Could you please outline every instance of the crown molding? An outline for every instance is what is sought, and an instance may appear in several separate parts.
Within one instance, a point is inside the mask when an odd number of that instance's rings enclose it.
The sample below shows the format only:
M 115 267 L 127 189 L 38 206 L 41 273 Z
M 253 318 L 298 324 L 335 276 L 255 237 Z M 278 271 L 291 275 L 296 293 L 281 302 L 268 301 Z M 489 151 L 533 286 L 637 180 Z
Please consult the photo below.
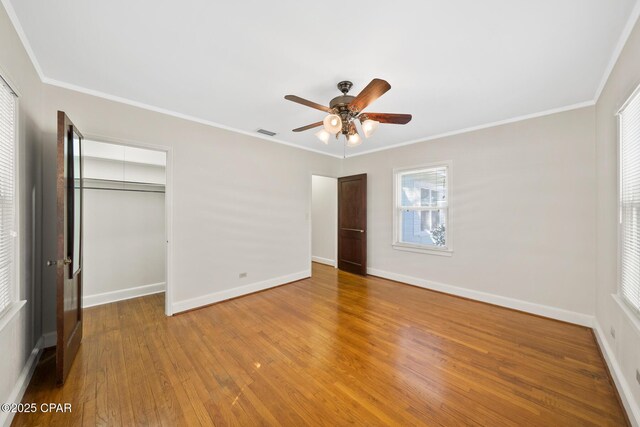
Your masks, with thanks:
M 640 15 L 640 1 L 636 0 L 636 4 L 632 11 L 613 51 L 611 57 L 595 93 L 594 97 L 594 101 L 596 104 L 617 62 L 628 39 L 636 24 Z
M 136 101 L 123 97 L 117 96 L 76 85 L 45 77 L 42 83 L 52 86 L 81 93 L 103 99 L 170 116 L 216 128 L 260 139 L 285 145 L 291 147 L 336 158 L 342 159 L 342 156 L 329 153 L 318 150 L 264 135 L 239 129 L 197 117 L 167 109 Z
M 25 33 L 18 18 L 12 5 L 10 0 L 0 0 L 0 1 L 5 9 L 10 20 L 33 66 L 41 81 L 44 81 L 45 76 Z
M 0 0 L 6 11 L 42 83 L 116 102 L 201 124 L 277 143 L 299 149 L 340 159 L 349 158 L 443 138 L 544 116 L 591 106 L 596 104 L 621 53 L 640 15 L 640 1 L 636 1 L 636 4 L 622 32 L 598 87 L 593 99 L 578 103 L 539 112 L 487 123 L 443 133 L 398 143 L 388 146 L 346 155 L 337 155 L 275 138 L 239 129 L 201 118 L 121 97 L 50 78 L 44 75 L 43 71 L 13 8 L 10 0 Z
M 348 158 L 387 150 L 393 148 L 397 148 L 405 146 L 444 138 L 471 132 L 495 127 L 503 125 L 527 120 L 559 113 L 589 107 L 595 105 L 595 101 L 591 100 L 562 107 L 546 110 L 539 112 L 488 123 L 453 131 L 439 134 L 395 144 L 391 146 L 378 148 L 361 152 L 346 156 Z

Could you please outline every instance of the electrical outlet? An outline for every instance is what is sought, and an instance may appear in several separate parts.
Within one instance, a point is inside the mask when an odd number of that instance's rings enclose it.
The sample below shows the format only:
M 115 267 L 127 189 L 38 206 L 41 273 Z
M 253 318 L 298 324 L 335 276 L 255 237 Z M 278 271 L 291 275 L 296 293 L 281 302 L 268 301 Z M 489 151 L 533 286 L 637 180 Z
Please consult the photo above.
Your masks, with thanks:
M 611 326 L 610 332 L 611 336 L 615 339 L 615 329 L 612 327 Z
M 245 271 L 244 273 L 240 273 L 239 276 L 239 278 L 245 278 L 247 277 L 247 273 Z
M 639 384 L 640 384 L 640 370 L 637 369 L 636 372 L 636 379 Z

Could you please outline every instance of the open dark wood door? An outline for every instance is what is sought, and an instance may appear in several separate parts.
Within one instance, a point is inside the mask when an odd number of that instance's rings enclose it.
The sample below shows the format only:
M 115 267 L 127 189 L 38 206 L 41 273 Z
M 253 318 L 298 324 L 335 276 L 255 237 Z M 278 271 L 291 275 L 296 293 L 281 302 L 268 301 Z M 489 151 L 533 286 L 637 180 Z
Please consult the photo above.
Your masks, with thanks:
M 79 348 L 82 337 L 82 198 L 82 175 L 81 142 L 83 138 L 81 134 L 64 112 L 58 111 L 57 142 L 57 261 L 49 262 L 56 265 L 57 298 L 56 296 L 57 323 L 56 373 L 57 383 L 61 386 L 66 379 Z
M 367 174 L 361 174 L 347 177 L 338 178 L 338 268 L 343 270 L 362 275 L 366 275 L 366 243 L 367 209 Z

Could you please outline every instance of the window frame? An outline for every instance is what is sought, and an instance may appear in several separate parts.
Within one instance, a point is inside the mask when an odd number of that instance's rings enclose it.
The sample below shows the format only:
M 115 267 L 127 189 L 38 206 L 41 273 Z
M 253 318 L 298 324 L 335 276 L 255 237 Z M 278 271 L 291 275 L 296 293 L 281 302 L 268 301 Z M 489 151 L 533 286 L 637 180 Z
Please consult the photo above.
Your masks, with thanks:
M 453 252 L 453 237 L 451 220 L 452 204 L 452 161 L 441 161 L 425 164 L 398 168 L 394 168 L 392 172 L 392 183 L 393 191 L 392 198 L 393 219 L 392 247 L 397 250 L 443 256 L 452 256 Z M 445 193 L 446 207 L 421 207 L 412 209 L 418 211 L 426 211 L 445 210 L 446 238 L 446 246 L 424 245 L 420 244 L 401 242 L 400 228 L 402 224 L 402 219 L 400 213 L 402 209 L 399 202 L 401 179 L 402 176 L 408 174 L 436 168 L 446 168 L 446 182 Z
M 13 190 L 14 194 L 14 223 L 13 244 L 13 266 L 12 264 L 13 282 L 9 287 L 9 297 L 10 301 L 7 307 L 0 311 L 0 332 L 11 322 L 14 317 L 27 302 L 21 298 L 21 292 L 20 288 L 21 280 L 21 254 L 20 231 L 22 222 L 20 217 L 21 213 L 20 204 L 20 175 L 21 171 L 20 164 L 20 146 L 19 142 L 20 138 L 20 125 L 19 121 L 20 101 L 20 93 L 4 71 L 0 67 L 0 83 L 7 86 L 14 96 L 14 145 L 13 160 L 14 186 Z
M 622 188 L 623 176 L 622 163 L 623 159 L 622 140 L 622 114 L 626 108 L 636 97 L 640 97 L 640 84 L 625 99 L 615 115 L 617 120 L 617 176 L 617 202 L 618 206 L 617 237 L 617 252 L 616 256 L 617 268 L 617 283 L 616 292 L 613 299 L 625 307 L 627 315 L 633 314 L 632 321 L 636 323 L 640 320 L 640 307 L 635 307 L 624 295 L 622 291 L 622 257 L 623 235 L 623 213 Z

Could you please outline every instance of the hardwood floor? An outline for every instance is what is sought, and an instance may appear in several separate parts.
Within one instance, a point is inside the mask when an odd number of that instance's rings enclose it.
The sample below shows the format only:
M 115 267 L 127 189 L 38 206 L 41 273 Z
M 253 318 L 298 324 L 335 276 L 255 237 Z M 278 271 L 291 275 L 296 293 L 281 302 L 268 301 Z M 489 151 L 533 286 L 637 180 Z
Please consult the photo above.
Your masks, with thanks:
M 590 329 L 371 277 L 363 278 L 314 263 L 312 278 L 168 318 L 163 315 L 163 295 L 156 295 L 85 309 L 85 337 L 64 388 L 55 388 L 53 355 L 50 351 L 44 355 L 22 402 L 71 402 L 71 414 L 18 414 L 14 420 L 16 426 L 57 425 L 164 425 L 287 425 L 441 425 L 524 426 L 623 425 L 627 423 Z

